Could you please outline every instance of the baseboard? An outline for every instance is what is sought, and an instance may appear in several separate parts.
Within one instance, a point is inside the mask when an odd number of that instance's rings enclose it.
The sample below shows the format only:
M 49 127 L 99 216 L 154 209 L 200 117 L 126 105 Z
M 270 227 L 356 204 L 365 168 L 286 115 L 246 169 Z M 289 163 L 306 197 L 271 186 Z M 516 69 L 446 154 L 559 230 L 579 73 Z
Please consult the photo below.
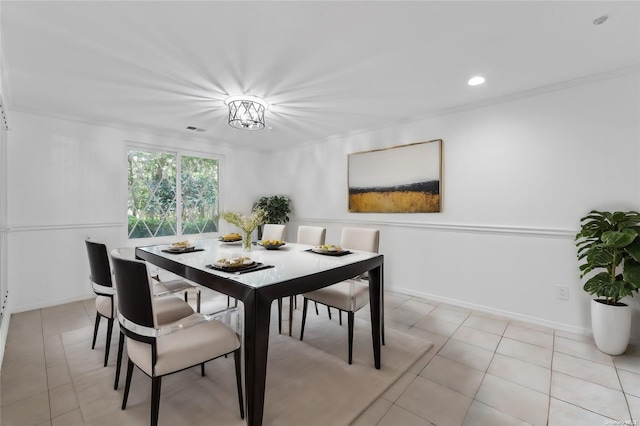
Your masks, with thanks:
M 588 336 L 592 335 L 591 329 L 587 329 L 570 325 L 521 314 L 514 312 L 502 310 L 449 298 L 404 288 L 389 286 L 384 286 L 389 290 L 404 294 L 444 303 L 490 314 L 506 317 L 513 320 L 525 322 L 571 333 Z
M 17 313 L 46 308 L 79 301 L 85 300 L 96 296 L 94 293 L 87 293 L 87 294 L 79 296 L 72 298 L 58 299 L 50 301 L 22 306 L 16 309 L 13 313 Z
M 11 314 L 6 312 L 5 310 L 5 314 L 2 319 L 0 323 L 0 374 L 1 376 L 1 371 L 6 343 L 8 332 Z

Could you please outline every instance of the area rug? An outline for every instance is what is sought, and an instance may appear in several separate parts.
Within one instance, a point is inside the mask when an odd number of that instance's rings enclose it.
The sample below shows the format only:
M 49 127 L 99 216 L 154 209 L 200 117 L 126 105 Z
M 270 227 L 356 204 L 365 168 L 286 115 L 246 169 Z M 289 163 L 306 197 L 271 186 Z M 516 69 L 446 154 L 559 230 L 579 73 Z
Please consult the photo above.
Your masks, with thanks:
M 391 329 L 386 329 L 386 344 L 382 349 L 382 369 L 374 369 L 370 322 L 357 319 L 355 324 L 353 365 L 347 364 L 347 327 L 339 325 L 337 319 L 329 320 L 326 315 L 309 314 L 303 342 L 298 339 L 299 330 L 294 330 L 294 337 L 279 335 L 272 326 L 270 341 L 264 415 L 264 425 L 272 426 L 293 425 L 348 425 L 354 420 L 428 350 L 432 344 Z M 113 390 L 118 333 L 115 329 L 108 367 L 103 367 L 104 343 L 93 351 L 89 349 L 93 329 L 88 327 L 61 335 L 72 382 L 75 389 L 80 409 L 86 425 L 148 425 L 150 413 L 151 380 L 136 368 L 126 410 L 121 410 L 124 382 L 124 371 L 119 389 Z M 229 356 L 206 363 L 206 377 L 201 377 L 199 368 L 194 368 L 163 378 L 159 417 L 161 425 L 245 425 L 239 414 L 233 359 Z M 105 342 L 103 335 L 98 337 L 98 342 Z

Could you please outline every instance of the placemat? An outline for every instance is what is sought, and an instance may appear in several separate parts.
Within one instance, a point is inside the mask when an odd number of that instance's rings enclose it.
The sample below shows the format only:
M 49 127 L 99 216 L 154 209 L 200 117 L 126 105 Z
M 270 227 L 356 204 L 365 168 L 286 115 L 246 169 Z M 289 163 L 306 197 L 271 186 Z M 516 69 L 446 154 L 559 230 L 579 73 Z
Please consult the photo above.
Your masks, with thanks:
M 169 249 L 165 249 L 161 250 L 163 252 L 173 254 L 180 254 L 191 253 L 206 250 L 203 248 L 197 248 L 193 247 L 195 248 L 191 248 L 183 250 L 177 250 L 179 251 Z
M 237 275 L 245 273 L 257 271 L 274 267 L 273 265 L 264 264 L 257 261 L 255 264 L 239 270 L 235 270 L 227 268 L 223 268 L 212 264 L 206 266 L 207 268 L 228 273 Z
M 352 252 L 348 250 L 346 250 L 339 252 L 317 252 L 312 250 L 314 249 L 306 249 L 308 250 L 303 250 L 309 252 L 316 254 L 331 256 L 341 256 L 349 254 L 353 253 Z

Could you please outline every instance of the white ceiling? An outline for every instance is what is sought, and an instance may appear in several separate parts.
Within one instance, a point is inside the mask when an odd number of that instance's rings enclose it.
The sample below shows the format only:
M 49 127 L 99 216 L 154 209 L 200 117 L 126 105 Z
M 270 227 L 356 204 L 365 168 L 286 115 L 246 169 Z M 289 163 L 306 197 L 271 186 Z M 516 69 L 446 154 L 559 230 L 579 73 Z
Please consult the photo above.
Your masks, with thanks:
M 286 149 L 292 146 L 423 117 L 593 75 L 639 69 L 640 61 L 640 1 L 535 1 L 291 2 L 188 2 L 182 1 L 166 2 L 17 2 L 3 0 L 0 6 L 4 95 L 7 108 L 141 129 L 267 151 Z M 225 97 L 245 93 L 264 97 L 271 105 L 265 116 L 269 129 L 249 132 L 228 127 Z M 488 80 L 483 86 L 470 87 L 465 82 L 478 73 Z M 596 27 L 592 22 L 601 15 L 609 15 L 607 22 Z M 203 134 L 185 130 L 188 125 L 208 129 Z

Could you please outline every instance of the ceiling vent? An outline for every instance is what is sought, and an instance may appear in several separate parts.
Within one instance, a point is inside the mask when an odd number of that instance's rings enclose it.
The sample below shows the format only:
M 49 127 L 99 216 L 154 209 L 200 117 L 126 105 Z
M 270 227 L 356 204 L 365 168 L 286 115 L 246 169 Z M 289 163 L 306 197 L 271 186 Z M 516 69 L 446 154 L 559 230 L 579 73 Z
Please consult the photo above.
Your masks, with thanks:
M 192 126 L 185 127 L 187 128 L 185 129 L 190 130 L 198 132 L 204 132 L 207 130 L 205 129 Z

